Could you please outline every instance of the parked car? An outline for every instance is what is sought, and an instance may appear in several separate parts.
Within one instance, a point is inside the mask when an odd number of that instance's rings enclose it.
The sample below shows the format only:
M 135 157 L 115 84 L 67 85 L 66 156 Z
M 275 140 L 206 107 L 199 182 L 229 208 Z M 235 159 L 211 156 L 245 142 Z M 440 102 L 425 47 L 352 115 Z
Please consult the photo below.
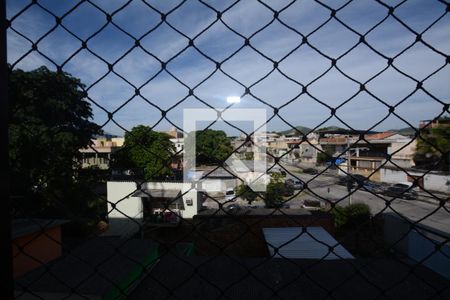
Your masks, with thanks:
M 285 182 L 285 184 L 283 190 L 283 196 L 288 197 L 293 195 L 294 194 L 294 190 L 293 186 L 288 183 Z
M 406 189 L 411 188 L 411 189 L 416 191 L 417 193 L 417 187 L 414 186 L 413 183 L 396 183 L 398 184 L 394 184 L 393 187 L 397 187 Z
M 274 208 L 280 208 L 289 209 L 290 207 L 290 205 L 286 203 L 277 203 Z
M 303 201 L 302 208 L 309 209 L 317 210 L 321 208 L 321 202 L 318 200 L 309 200 L 307 199 Z
M 303 189 L 304 184 L 301 180 L 295 179 L 287 179 L 286 182 L 286 184 L 288 184 L 295 190 L 299 190 Z
M 386 190 L 384 194 L 391 197 L 401 198 L 410 200 L 414 200 L 418 198 L 418 193 L 411 187 L 407 185 L 403 184 L 394 184 L 396 185 L 390 187 Z
M 304 173 L 312 175 L 316 175 L 320 172 L 316 169 L 312 168 L 307 168 L 303 170 L 303 174 Z
M 237 204 L 232 204 L 228 206 L 227 205 L 226 210 L 227 212 L 232 214 L 237 213 L 240 209 L 241 211 L 241 207 Z
M 353 186 L 358 185 L 363 185 L 365 181 L 366 182 L 370 182 L 369 181 L 365 176 L 358 174 L 351 174 L 351 177 L 350 175 L 339 177 L 337 184 L 342 185 L 347 185 L 349 181 L 353 183 Z
M 289 209 L 290 207 L 290 205 L 286 203 L 282 203 L 279 207 L 280 208 Z
M 362 186 L 362 190 L 365 190 L 369 192 L 376 193 L 374 194 L 382 193 L 383 191 L 382 187 L 378 184 L 369 181 L 365 181 Z
M 266 208 L 283 208 L 287 209 L 290 208 L 290 205 L 284 202 L 274 202 L 270 203 L 266 203 Z
M 235 201 L 237 199 L 236 194 L 234 190 L 235 189 L 227 189 L 225 193 L 225 200 L 228 201 Z

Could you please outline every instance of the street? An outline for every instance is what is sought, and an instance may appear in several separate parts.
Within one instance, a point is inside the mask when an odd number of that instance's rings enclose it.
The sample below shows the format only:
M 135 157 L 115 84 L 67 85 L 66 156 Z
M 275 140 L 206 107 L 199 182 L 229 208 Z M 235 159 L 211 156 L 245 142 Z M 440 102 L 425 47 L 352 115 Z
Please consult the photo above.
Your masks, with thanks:
M 419 193 L 419 198 L 416 200 L 394 199 L 387 196 L 379 194 L 375 195 L 362 189 L 354 191 L 351 197 L 352 203 L 364 203 L 369 206 L 373 215 L 381 213 L 392 213 L 400 215 L 408 219 L 444 233 L 450 234 L 450 202 L 443 207 L 440 206 L 438 201 L 426 196 L 426 193 Z M 323 206 L 328 202 L 336 203 L 341 206 L 345 206 L 349 204 L 348 192 L 346 187 L 336 184 L 337 175 L 329 174 L 320 175 L 316 178 L 312 175 L 301 173 L 294 167 L 289 167 L 289 171 L 298 178 L 309 184 L 307 190 L 301 191 L 295 191 L 295 193 L 287 203 L 291 209 L 301 208 L 304 200 L 317 200 L 321 201 Z M 217 199 L 219 203 L 224 203 L 224 208 L 234 203 L 242 206 L 248 206 L 247 202 L 241 199 L 227 202 L 223 199 Z M 218 209 L 218 203 L 212 200 L 206 200 L 205 205 L 206 207 Z M 252 206 L 260 207 L 264 207 L 264 202 L 260 200 L 252 203 Z M 442 194 L 438 197 L 442 198 Z

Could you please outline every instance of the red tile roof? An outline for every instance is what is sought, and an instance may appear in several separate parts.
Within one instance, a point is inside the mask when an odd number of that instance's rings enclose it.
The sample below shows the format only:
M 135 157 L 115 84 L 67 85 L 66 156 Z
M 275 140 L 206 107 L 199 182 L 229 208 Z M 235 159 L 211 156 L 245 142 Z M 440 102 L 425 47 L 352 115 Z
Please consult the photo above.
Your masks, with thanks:
M 395 135 L 395 132 L 392 132 L 389 131 L 385 132 L 379 133 L 367 135 L 366 138 L 368 140 L 373 140 L 384 139 L 392 136 Z

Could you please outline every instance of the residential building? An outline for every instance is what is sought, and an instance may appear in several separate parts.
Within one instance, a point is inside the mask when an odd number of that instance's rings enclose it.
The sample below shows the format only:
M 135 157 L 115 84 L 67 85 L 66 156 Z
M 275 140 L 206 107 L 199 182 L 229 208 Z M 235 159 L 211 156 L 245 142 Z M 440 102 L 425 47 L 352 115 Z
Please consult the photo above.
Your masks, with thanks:
M 110 162 L 112 153 L 123 147 L 124 143 L 124 137 L 108 137 L 104 136 L 92 140 L 92 145 L 88 147 L 79 150 L 82 155 L 81 160 L 81 164 L 82 168 L 97 167 L 100 169 L 109 169 Z
M 414 139 L 390 131 L 386 132 L 365 134 L 364 139 L 360 139 L 360 135 L 351 133 L 345 134 L 333 134 L 330 136 L 324 137 L 319 140 L 320 146 L 334 157 L 340 157 L 349 160 L 349 167 L 346 161 L 340 165 L 340 174 L 343 175 L 348 172 L 364 175 L 375 181 L 380 181 L 380 170 L 381 166 L 392 167 L 409 168 L 415 165 L 413 160 L 416 144 Z M 386 159 L 390 156 L 389 160 Z
M 441 119 L 429 120 L 421 120 L 419 123 L 419 129 L 422 129 L 426 127 L 427 129 L 431 129 L 435 128 L 439 126 L 450 126 L 450 118 L 439 118 Z
M 176 127 L 172 127 L 169 131 L 165 132 L 166 133 L 172 138 L 174 139 L 178 139 L 183 137 L 183 133 L 178 131 Z
M 158 227 L 164 227 L 177 226 L 182 219 L 191 219 L 197 214 L 202 205 L 202 198 L 200 193 L 197 189 L 193 189 L 190 182 L 145 182 L 138 187 L 137 183 L 132 181 L 108 181 L 107 186 L 108 213 L 109 223 L 108 231 L 103 234 L 106 236 L 129 237 L 136 235 L 145 227 L 151 226 Z
M 288 157 L 291 161 L 313 166 L 317 163 L 317 156 L 319 152 L 322 148 L 318 141 L 316 134 L 309 134 L 307 141 L 302 141 L 302 139 L 298 138 L 289 139 L 287 142 L 288 148 L 290 151 Z

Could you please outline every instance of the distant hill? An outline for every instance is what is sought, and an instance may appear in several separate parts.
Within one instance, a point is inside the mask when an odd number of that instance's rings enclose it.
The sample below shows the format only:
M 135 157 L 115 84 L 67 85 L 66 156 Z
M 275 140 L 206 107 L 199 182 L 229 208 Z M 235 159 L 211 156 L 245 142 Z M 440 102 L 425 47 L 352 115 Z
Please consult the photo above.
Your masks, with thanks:
M 349 130 L 348 128 L 344 128 L 336 126 L 330 126 L 326 127 L 323 127 L 316 130 L 316 132 L 327 131 L 344 131 Z
M 311 130 L 312 129 L 307 127 L 301 126 L 297 126 L 295 127 L 298 131 L 295 130 L 291 128 L 291 129 L 286 130 L 278 132 L 278 134 L 283 135 L 297 135 L 299 134 L 298 130 L 299 131 L 304 134 L 306 134 L 310 132 Z
M 396 132 L 396 133 L 401 135 L 410 136 L 415 135 L 415 129 L 410 127 L 405 127 L 407 128 L 395 129 L 391 129 L 388 131 Z

